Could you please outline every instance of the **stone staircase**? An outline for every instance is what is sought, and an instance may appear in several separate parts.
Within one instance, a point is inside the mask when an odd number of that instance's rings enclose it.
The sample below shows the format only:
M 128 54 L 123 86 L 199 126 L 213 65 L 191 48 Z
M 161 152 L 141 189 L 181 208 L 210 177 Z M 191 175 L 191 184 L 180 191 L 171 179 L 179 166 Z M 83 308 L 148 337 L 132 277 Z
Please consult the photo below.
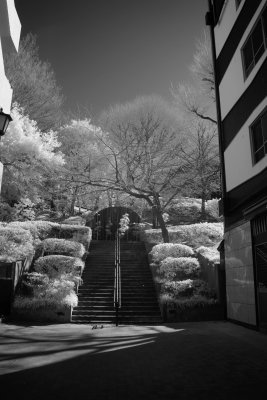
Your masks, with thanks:
M 79 288 L 78 296 L 79 300 L 78 305 L 72 312 L 72 323 L 109 324 L 113 324 L 117 321 L 114 306 L 114 249 L 115 245 L 114 241 L 92 241 L 90 247 L 83 275 L 83 284 Z M 145 247 L 143 242 L 125 242 L 121 241 L 121 299 L 122 305 L 119 311 L 119 324 L 160 324 L 162 321 L 161 316 L 151 272 L 147 261 Z

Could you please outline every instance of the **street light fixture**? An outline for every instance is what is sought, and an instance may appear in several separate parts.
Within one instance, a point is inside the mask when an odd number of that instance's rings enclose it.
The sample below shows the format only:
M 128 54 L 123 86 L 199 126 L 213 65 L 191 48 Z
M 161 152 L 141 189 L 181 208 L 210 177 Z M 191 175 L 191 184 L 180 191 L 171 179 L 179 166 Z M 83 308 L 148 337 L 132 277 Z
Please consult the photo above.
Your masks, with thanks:
M 11 116 L 8 114 L 6 114 L 4 113 L 2 108 L 0 108 L 0 136 L 3 136 L 6 132 L 7 128 L 9 124 L 12 120 Z

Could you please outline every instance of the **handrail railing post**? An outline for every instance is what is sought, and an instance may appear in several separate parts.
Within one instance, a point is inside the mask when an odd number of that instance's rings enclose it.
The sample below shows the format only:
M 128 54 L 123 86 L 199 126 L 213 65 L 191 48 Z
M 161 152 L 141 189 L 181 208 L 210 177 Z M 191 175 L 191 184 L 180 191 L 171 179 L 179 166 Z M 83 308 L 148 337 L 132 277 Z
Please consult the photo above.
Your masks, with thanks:
M 116 312 L 116 326 L 118 326 L 119 320 L 119 309 L 121 306 L 121 286 L 120 265 L 120 239 L 119 230 L 117 230 L 115 236 L 115 261 L 114 292 L 114 305 Z

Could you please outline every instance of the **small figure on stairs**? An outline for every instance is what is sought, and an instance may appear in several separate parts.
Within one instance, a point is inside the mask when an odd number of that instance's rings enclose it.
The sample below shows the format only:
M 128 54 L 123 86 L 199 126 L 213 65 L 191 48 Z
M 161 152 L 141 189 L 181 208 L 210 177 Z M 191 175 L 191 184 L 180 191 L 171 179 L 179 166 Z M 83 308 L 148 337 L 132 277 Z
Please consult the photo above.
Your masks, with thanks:
M 111 219 L 110 217 L 105 227 L 106 239 L 107 240 L 111 240 L 112 238 L 112 227 L 113 225 L 111 221 Z

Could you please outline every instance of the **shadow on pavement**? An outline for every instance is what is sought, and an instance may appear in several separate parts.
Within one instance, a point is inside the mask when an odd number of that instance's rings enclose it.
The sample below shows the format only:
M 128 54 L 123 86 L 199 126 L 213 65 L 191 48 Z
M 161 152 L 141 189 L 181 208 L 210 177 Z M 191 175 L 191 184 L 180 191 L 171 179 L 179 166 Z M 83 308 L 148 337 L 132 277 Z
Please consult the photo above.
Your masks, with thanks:
M 245 328 L 238 327 L 233 330 L 230 324 L 215 323 L 197 324 L 188 323 L 156 327 L 130 327 L 108 328 L 97 331 L 87 330 L 82 326 L 67 326 L 56 329 L 52 327 L 26 327 L 22 330 L 8 329 L 2 334 L 0 366 L 2 370 L 0 378 L 1 391 L 6 393 L 9 399 L 17 397 L 28 400 L 57 399 L 74 399 L 78 396 L 82 399 L 128 400 L 149 399 L 195 399 L 249 399 L 253 395 L 266 394 L 267 347 L 255 346 L 253 341 L 259 339 L 263 346 L 267 345 L 267 338 L 256 332 L 246 334 Z

